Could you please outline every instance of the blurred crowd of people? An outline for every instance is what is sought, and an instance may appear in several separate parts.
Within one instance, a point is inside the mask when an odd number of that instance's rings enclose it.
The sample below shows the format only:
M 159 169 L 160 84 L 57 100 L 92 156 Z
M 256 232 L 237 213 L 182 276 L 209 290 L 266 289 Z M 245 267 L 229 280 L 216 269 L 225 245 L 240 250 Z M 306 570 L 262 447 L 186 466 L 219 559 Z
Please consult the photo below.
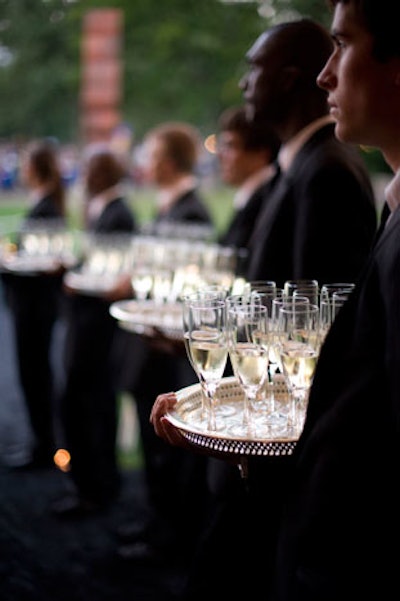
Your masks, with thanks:
M 117 127 L 115 132 L 106 143 L 113 152 L 124 157 L 128 164 L 126 177 L 132 185 L 139 188 L 147 184 L 146 166 L 147 160 L 144 140 L 135 139 L 131 132 L 129 138 L 120 143 L 118 129 Z M 30 144 L 30 140 L 14 142 L 7 140 L 0 140 L 0 193 L 23 192 L 24 184 L 21 171 L 24 148 Z M 49 137 L 47 142 L 55 144 L 58 148 L 57 152 L 61 176 L 66 188 L 69 189 L 80 185 L 82 178 L 82 162 L 88 148 L 98 146 L 95 142 L 89 143 L 85 146 L 69 143 L 64 144 L 53 138 Z M 202 180 L 210 179 L 214 182 L 218 182 L 218 164 L 214 153 L 206 149 L 205 141 L 201 140 L 199 131 L 200 151 L 196 165 L 196 173 Z M 213 140 L 215 135 L 211 134 Z
M 24 148 L 29 143 L 15 143 L 4 141 L 0 144 L 0 192 L 20 191 L 25 186 L 21 175 L 21 171 Z M 76 183 L 79 176 L 79 151 L 78 147 L 70 144 L 60 146 L 59 157 L 60 167 L 62 180 L 67 187 Z

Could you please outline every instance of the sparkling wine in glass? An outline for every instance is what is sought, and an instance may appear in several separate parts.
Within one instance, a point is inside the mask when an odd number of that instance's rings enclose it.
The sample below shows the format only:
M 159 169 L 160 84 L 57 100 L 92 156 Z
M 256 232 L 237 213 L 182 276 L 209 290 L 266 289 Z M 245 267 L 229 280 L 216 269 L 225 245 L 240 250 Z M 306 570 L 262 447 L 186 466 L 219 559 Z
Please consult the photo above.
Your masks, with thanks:
M 152 289 L 153 283 L 153 274 L 150 267 L 138 267 L 133 270 L 131 278 L 131 283 L 134 291 L 135 297 L 140 301 L 147 300 Z
M 182 308 L 183 338 L 187 356 L 192 368 L 200 382 L 202 399 L 199 421 L 201 425 L 207 426 L 208 404 L 208 399 L 205 387 L 205 382 L 201 377 L 196 365 L 193 360 L 190 345 L 190 303 L 208 300 L 224 300 L 226 293 L 225 289 L 214 286 L 209 286 L 200 288 L 194 292 L 181 296 Z
M 226 323 L 225 302 L 217 299 L 207 299 L 188 302 L 188 332 L 189 350 L 192 364 L 205 392 L 207 400 L 207 426 L 210 431 L 215 431 L 217 427 L 216 413 L 217 397 L 217 389 L 222 379 L 228 356 L 228 350 L 226 338 Z
M 268 357 L 267 340 L 268 324 L 266 307 L 258 304 L 250 305 L 245 304 L 232 306 L 228 311 L 227 326 L 229 345 L 229 355 L 231 360 L 233 371 L 244 392 L 243 413 L 243 418 L 241 423 L 233 425 L 230 429 L 232 434 L 246 437 L 254 435 L 256 430 L 255 418 L 257 409 L 258 394 L 268 375 Z
M 290 424 L 296 435 L 300 434 L 303 426 L 307 407 L 308 395 L 312 382 L 319 354 L 320 341 L 319 336 L 319 309 L 317 305 L 298 303 L 280 306 L 278 322 L 279 353 L 285 379 L 292 396 L 292 402 L 290 414 Z

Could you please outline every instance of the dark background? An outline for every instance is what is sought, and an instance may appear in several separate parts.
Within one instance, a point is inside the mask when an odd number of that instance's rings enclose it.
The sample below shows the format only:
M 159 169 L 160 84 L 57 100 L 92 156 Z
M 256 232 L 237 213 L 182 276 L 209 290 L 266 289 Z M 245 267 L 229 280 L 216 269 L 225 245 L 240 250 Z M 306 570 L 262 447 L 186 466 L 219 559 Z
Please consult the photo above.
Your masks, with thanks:
M 18 469 L 29 457 L 31 435 L 16 377 L 13 354 L 13 339 L 7 308 L 0 288 L 0 345 L 1 350 L 0 371 L 0 601 L 170 601 L 179 589 L 183 572 L 182 560 L 172 555 L 162 562 L 124 561 L 117 556 L 118 540 L 116 534 L 118 527 L 130 521 L 141 522 L 147 509 L 141 469 L 123 469 L 123 483 L 121 496 L 108 512 L 68 521 L 53 516 L 49 509 L 52 500 L 60 496 L 66 487 L 66 476 L 56 468 L 36 470 Z M 63 333 L 60 327 L 55 340 L 61 342 Z

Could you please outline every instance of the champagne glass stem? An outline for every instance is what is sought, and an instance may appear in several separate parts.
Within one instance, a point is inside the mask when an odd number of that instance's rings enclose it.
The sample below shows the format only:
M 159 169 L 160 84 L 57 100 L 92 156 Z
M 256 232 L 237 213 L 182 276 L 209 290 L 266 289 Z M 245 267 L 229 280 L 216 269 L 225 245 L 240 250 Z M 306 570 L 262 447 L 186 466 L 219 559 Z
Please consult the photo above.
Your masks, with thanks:
M 246 428 L 249 428 L 250 422 L 250 401 L 249 396 L 247 392 L 246 391 L 244 395 L 243 412 L 243 422 Z
M 210 411 L 208 394 L 207 391 L 207 387 L 206 383 L 202 377 L 200 377 L 201 393 L 201 417 L 202 421 L 207 422 L 208 420 L 208 416 Z
M 255 401 L 256 395 L 253 391 L 245 390 L 244 398 L 243 411 L 243 425 L 247 432 L 247 436 L 251 437 L 253 432 L 252 413 L 252 405 Z
M 213 382 L 206 382 L 205 385 L 206 396 L 207 400 L 208 426 L 207 426 L 209 431 L 217 431 L 215 406 L 216 402 L 216 392 L 218 384 Z
M 274 399 L 273 378 L 273 374 L 269 363 L 268 361 L 267 376 L 265 379 L 264 383 L 260 389 L 260 393 L 262 394 L 264 399 L 263 401 L 263 405 L 270 415 L 272 415 L 274 411 Z
M 301 390 L 296 390 L 292 392 L 291 422 L 293 427 L 296 435 L 300 435 L 303 425 L 304 419 L 305 405 L 306 395 L 305 391 Z

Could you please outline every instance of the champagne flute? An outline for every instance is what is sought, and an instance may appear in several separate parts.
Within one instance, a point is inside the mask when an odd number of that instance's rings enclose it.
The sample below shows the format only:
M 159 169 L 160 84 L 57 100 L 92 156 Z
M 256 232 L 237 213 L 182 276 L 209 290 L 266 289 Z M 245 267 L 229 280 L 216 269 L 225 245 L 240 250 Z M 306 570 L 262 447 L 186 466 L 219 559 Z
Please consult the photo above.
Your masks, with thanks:
M 247 306 L 261 305 L 261 299 L 257 294 L 253 294 L 249 291 L 246 291 L 241 294 L 229 295 L 226 298 L 226 305 L 228 312 L 231 308 Z
M 156 269 L 153 274 L 153 279 L 151 291 L 151 295 L 154 302 L 158 305 L 163 304 L 168 302 L 171 293 L 173 278 L 173 270 L 164 268 L 162 269 Z
M 190 313 L 189 308 L 191 302 L 210 300 L 224 300 L 227 291 L 223 288 L 215 286 L 208 286 L 181 297 L 182 305 L 183 333 L 184 342 L 187 356 L 191 366 L 200 382 L 201 388 L 201 396 L 202 400 L 199 421 L 198 419 L 200 425 L 207 426 L 207 394 L 205 386 L 205 381 L 201 377 L 196 365 L 193 360 L 190 348 Z
M 283 304 L 279 309 L 278 330 L 280 359 L 285 379 L 292 396 L 292 402 L 290 416 L 290 425 L 298 436 L 302 429 L 306 412 L 308 395 L 312 382 L 317 362 L 319 351 L 319 306 L 307 303 Z
M 327 299 L 327 300 L 332 299 L 333 294 L 339 292 L 346 291 L 350 291 L 354 289 L 355 285 L 354 283 L 338 283 L 326 283 L 321 286 L 320 297 L 320 301 Z
M 224 372 L 228 355 L 228 350 L 226 338 L 226 321 L 225 302 L 217 299 L 192 300 L 188 302 L 188 321 L 189 347 L 191 359 L 206 394 L 207 402 L 207 428 L 211 431 L 217 431 L 216 406 L 217 402 L 216 393 Z
M 151 291 L 153 284 L 153 273 L 150 267 L 143 266 L 139 266 L 134 269 L 131 278 L 131 282 L 134 292 L 135 296 L 139 301 L 143 301 L 147 300 Z
M 276 282 L 271 280 L 256 280 L 254 281 L 247 281 L 244 288 L 245 292 L 250 292 L 248 293 L 257 292 L 275 292 L 277 288 Z
M 268 351 L 267 347 L 268 331 L 267 308 L 261 305 L 250 305 L 239 305 L 232 307 L 228 310 L 227 325 L 229 348 L 229 352 L 234 374 L 244 391 L 243 414 L 242 422 L 234 425 L 230 428 L 230 432 L 235 435 L 245 437 L 253 436 L 256 432 L 255 416 L 257 409 L 258 392 L 266 380 L 268 372 Z
M 270 282 L 268 286 L 261 285 L 254 288 L 251 293 L 252 298 L 267 308 L 268 328 L 268 343 L 266 347 L 268 350 L 268 376 L 263 387 L 260 391 L 261 397 L 260 407 L 263 406 L 267 421 L 274 415 L 274 397 L 273 382 L 274 376 L 277 370 L 277 363 L 275 359 L 274 347 L 271 339 L 273 330 L 272 325 L 273 300 L 282 298 L 283 293 L 283 289 L 277 288 L 275 282 Z
M 335 292 L 332 294 L 332 319 L 334 320 L 338 313 L 340 309 L 345 303 L 353 290 L 349 289 L 348 290 L 344 290 Z
M 313 279 L 295 279 L 291 280 L 287 280 L 284 284 L 284 293 L 287 297 L 298 296 L 305 296 L 309 299 L 311 304 L 318 304 L 319 298 L 319 285 L 317 280 Z
M 274 390 L 274 384 L 277 376 L 283 373 L 283 369 L 280 356 L 279 341 L 279 311 L 282 306 L 292 307 L 294 305 L 304 304 L 309 305 L 309 297 L 297 296 L 286 297 L 282 289 L 282 293 L 273 298 L 271 304 L 271 310 L 269 322 L 269 366 L 270 378 L 272 383 L 273 407 L 272 414 L 269 421 L 275 432 L 277 430 L 281 431 L 286 430 L 288 422 L 288 406 L 287 397 L 280 395 L 276 396 Z
M 333 295 L 336 293 L 348 293 L 355 288 L 355 283 L 335 282 L 333 283 L 326 283 L 321 286 L 320 297 L 320 316 L 321 338 L 325 338 L 334 319 L 335 313 L 333 310 Z
M 320 302 L 320 331 L 321 345 L 325 338 L 334 320 L 339 309 L 343 304 L 355 286 L 355 284 L 349 283 L 332 283 L 330 284 L 325 284 L 321 287 Z

